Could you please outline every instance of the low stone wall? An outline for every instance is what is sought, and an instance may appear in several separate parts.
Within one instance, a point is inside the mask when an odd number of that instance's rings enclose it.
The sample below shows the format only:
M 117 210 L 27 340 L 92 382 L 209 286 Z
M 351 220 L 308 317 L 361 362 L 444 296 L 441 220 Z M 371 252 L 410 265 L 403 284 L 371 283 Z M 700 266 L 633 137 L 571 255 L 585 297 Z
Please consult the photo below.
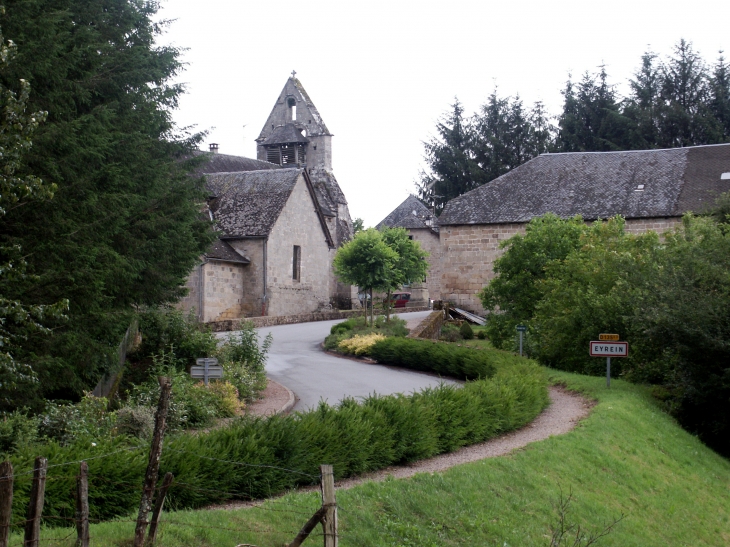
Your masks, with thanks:
M 440 335 L 441 330 L 444 320 L 444 311 L 434 311 L 407 335 L 407 338 L 415 338 L 438 339 Z
M 342 319 L 347 319 L 354 316 L 363 315 L 364 311 L 360 310 L 339 310 L 316 312 L 295 315 L 281 316 L 263 316 L 211 322 L 206 324 L 215 332 L 223 332 L 239 330 L 241 323 L 248 321 L 253 323 L 256 328 L 299 323 L 323 321 Z M 411 308 L 392 310 L 396 313 L 424 311 L 428 311 L 429 307 Z

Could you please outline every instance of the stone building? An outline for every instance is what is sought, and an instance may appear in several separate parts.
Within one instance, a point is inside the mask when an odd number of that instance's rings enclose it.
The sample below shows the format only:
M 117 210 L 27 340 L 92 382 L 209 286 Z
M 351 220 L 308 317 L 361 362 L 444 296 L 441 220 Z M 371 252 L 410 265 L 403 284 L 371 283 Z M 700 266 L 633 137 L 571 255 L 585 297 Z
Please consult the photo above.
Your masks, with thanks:
M 660 233 L 679 225 L 683 213 L 707 211 L 720 193 L 730 191 L 730 144 L 673 149 L 613 152 L 545 154 L 525 163 L 493 181 L 449 201 L 438 219 L 441 275 L 440 297 L 462 308 L 479 313 L 485 312 L 477 294 L 494 276 L 493 267 L 495 259 L 501 255 L 500 243 L 518 233 L 524 233 L 526 225 L 532 218 L 551 212 L 563 218 L 580 215 L 587 221 L 622 215 L 626 220 L 626 230 L 637 233 L 652 230 Z
M 408 229 L 411 239 L 419 242 L 422 248 L 429 253 L 428 261 L 429 265 L 424 284 L 430 299 L 440 300 L 441 266 L 441 253 L 438 220 L 436 216 L 421 202 L 412 194 L 375 227 L 379 229 L 383 227 L 395 228 L 400 227 Z
M 207 322 L 254 316 L 302 314 L 330 307 L 350 308 L 357 300 L 354 288 L 337 282 L 331 267 L 336 249 L 352 237 L 352 224 L 345 197 L 332 172 L 331 135 L 299 81 L 292 77 L 287 82 L 258 140 L 259 159 L 219 154 L 217 144 L 210 145 L 210 159 L 198 172 L 205 176 L 208 195 L 206 214 L 214 221 L 219 237 L 187 280 L 188 295 L 179 304 L 185 310 L 195 309 L 200 320 Z

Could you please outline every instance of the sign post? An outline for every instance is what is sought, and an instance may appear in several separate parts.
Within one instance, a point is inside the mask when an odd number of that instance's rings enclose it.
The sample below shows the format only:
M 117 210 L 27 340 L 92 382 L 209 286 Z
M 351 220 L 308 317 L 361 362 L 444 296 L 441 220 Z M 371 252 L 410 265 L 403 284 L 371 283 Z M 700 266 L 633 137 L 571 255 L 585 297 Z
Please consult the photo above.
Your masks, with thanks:
M 523 333 L 526 332 L 527 328 L 525 325 L 518 325 L 517 324 L 516 329 L 519 333 L 519 353 L 521 357 L 523 354 Z
M 611 357 L 628 357 L 628 343 L 617 341 L 619 338 L 619 334 L 599 334 L 599 341 L 591 341 L 589 351 L 590 356 L 601 357 L 607 357 L 607 362 L 606 377 L 607 387 L 610 388 L 610 382 L 611 374 L 610 369 L 611 361 Z M 612 340 L 610 341 L 603 341 L 605 340 Z
M 196 361 L 196 366 L 191 367 L 191 378 L 203 378 L 206 386 L 208 385 L 210 379 L 219 379 L 223 378 L 223 371 L 222 366 L 218 365 L 218 360 L 215 358 L 198 358 Z

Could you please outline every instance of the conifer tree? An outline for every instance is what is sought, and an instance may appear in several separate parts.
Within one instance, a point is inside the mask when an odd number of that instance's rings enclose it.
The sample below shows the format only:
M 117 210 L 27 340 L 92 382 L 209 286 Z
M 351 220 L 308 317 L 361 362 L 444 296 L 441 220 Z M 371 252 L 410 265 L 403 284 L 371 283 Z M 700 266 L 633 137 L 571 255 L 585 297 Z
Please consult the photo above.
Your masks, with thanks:
M 57 188 L 53 200 L 39 200 L 8 212 L 3 222 L 2 245 L 23 248 L 29 276 L 7 288 L 8 298 L 47 304 L 69 299 L 69 322 L 53 324 L 54 337 L 29 338 L 18 355 L 35 366 L 43 396 L 73 399 L 94 386 L 114 358 L 115 349 L 136 307 L 171 302 L 180 296 L 185 278 L 211 238 L 210 224 L 199 216 L 203 182 L 188 175 L 193 167 L 186 159 L 200 136 L 182 135 L 170 120 L 182 88 L 169 82 L 181 69 L 178 48 L 156 46 L 155 39 L 164 31 L 164 24 L 153 21 L 158 4 L 152 2 L 128 0 L 8 0 L 1 23 L 6 36 L 18 44 L 18 54 L 0 76 L 0 83 L 12 89 L 23 78 L 32 86 L 28 108 L 48 112 L 47 122 L 37 129 L 33 144 L 18 169 L 20 175 L 34 175 Z
M 465 120 L 463 107 L 456 97 L 449 113 L 438 122 L 436 128 L 438 136 L 425 143 L 425 159 L 429 172 L 422 171 L 418 185 L 418 194 L 421 199 L 439 213 L 447 201 L 480 185 L 484 177 L 473 157 L 472 149 L 473 131 L 469 123 Z
M 721 50 L 717 61 L 713 68 L 713 72 L 710 82 L 710 109 L 714 118 L 718 123 L 720 131 L 719 142 L 730 142 L 730 68 Z

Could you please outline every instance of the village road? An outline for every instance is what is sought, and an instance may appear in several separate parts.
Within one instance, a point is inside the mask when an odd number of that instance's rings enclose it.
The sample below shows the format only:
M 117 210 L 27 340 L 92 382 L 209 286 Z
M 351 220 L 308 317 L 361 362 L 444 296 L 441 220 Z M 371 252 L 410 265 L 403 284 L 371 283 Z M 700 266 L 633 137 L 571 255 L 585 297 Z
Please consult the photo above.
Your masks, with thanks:
M 258 328 L 261 340 L 270 332 L 274 336 L 267 362 L 267 376 L 286 386 L 294 392 L 298 399 L 293 410 L 305 410 L 316 406 L 321 399 L 333 405 L 345 397 L 365 397 L 371 394 L 411 393 L 430 386 L 437 386 L 441 381 L 439 377 L 396 368 L 363 363 L 330 355 L 322 350 L 321 345 L 333 325 L 342 320 L 337 320 Z M 407 320 L 426 317 L 429 312 L 415 312 L 398 315 Z

